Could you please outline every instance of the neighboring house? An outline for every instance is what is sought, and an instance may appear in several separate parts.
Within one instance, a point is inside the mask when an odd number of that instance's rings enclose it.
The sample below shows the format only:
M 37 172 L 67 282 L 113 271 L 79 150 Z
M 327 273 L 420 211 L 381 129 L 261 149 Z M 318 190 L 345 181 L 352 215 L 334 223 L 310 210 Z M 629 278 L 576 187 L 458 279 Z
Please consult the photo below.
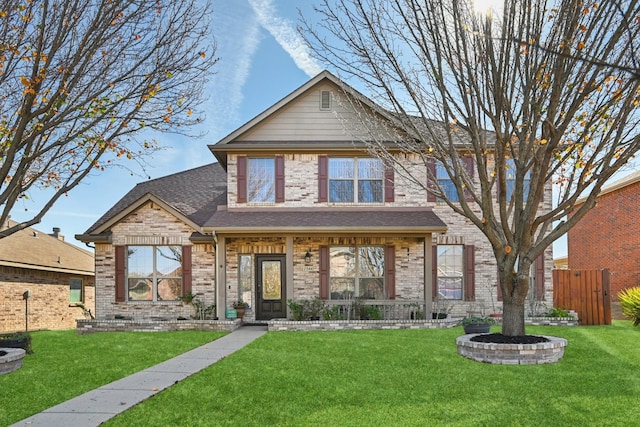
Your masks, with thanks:
M 555 257 L 553 261 L 553 267 L 556 269 L 567 269 L 568 267 L 568 256 L 567 255 L 563 256 Z
M 174 318 L 192 313 L 177 298 L 191 291 L 206 304 L 217 304 L 217 314 L 221 319 L 239 298 L 250 305 L 244 319 L 261 320 L 287 317 L 287 300 L 303 300 L 318 297 L 333 305 L 361 296 L 380 306 L 419 306 L 429 311 L 436 295 L 451 301 L 455 315 L 470 311 L 493 311 L 499 297 L 496 287 L 497 268 L 489 243 L 471 222 L 453 213 L 450 208 L 369 154 L 361 141 L 362 127 L 344 97 L 353 96 L 365 103 L 359 114 L 371 114 L 372 102 L 324 71 L 210 148 L 219 162 L 138 184 L 78 239 L 96 244 L 96 318 L 131 317 L 137 319 Z M 551 301 L 551 247 L 538 261 L 532 293 L 537 299 Z M 415 172 L 427 178 L 426 168 L 413 165 Z M 550 209 L 550 185 L 543 209 Z M 410 316 L 409 310 L 400 310 L 398 316 Z
M 85 312 L 78 304 L 82 305 L 88 310 L 95 311 L 94 258 L 93 253 L 66 242 L 57 227 L 50 236 L 32 228 L 26 228 L 0 240 L 0 332 L 9 332 L 24 331 L 28 324 L 28 330 L 63 329 L 75 328 L 77 319 L 85 318 Z M 30 295 L 26 304 L 23 296 L 27 291 Z M 28 305 L 28 313 L 25 317 L 25 309 Z M 7 224 L 1 229 L 9 228 Z
M 596 204 L 568 233 L 568 264 L 570 269 L 609 269 L 612 298 L 616 301 L 618 292 L 626 288 L 640 285 L 640 230 L 637 225 L 640 214 L 640 170 L 605 186 L 598 196 Z M 583 203 L 582 199 L 577 201 L 576 208 Z

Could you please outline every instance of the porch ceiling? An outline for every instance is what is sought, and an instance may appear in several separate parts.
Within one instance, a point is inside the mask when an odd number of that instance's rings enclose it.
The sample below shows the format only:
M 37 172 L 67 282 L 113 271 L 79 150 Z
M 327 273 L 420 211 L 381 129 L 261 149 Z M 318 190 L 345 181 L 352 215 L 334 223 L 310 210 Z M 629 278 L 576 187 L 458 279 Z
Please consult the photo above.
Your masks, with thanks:
M 256 233 L 265 234 L 299 233 L 320 234 L 402 234 L 423 235 L 433 233 L 445 232 L 447 228 L 446 224 L 430 209 L 356 209 L 350 208 L 332 209 L 290 210 L 282 208 L 255 210 L 222 210 L 215 213 L 207 222 L 203 228 L 205 232 L 244 234 Z

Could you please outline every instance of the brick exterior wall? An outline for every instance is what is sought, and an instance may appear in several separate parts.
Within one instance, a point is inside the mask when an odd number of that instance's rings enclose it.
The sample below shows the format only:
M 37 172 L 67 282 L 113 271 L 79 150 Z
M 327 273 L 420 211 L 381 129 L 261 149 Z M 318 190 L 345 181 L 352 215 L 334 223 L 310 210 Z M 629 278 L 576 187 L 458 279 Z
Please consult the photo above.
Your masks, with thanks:
M 112 244 L 97 243 L 95 252 L 96 274 L 96 319 L 103 320 L 113 319 L 117 316 L 139 320 L 190 318 L 194 313 L 194 308 L 179 301 L 163 301 L 159 302 L 139 301 L 115 302 L 115 245 L 169 245 L 192 246 L 192 292 L 207 305 L 215 303 L 215 275 L 214 271 L 215 257 L 212 243 L 193 243 L 188 239 L 195 230 L 190 227 L 152 202 L 148 202 L 112 228 Z
M 25 331 L 25 302 L 22 295 L 26 291 L 31 291 L 31 296 L 28 301 L 28 327 L 29 331 L 38 330 L 58 330 L 75 328 L 76 320 L 85 318 L 82 309 L 69 302 L 70 296 L 69 282 L 71 278 L 83 280 L 83 294 L 85 307 L 95 314 L 95 290 L 93 277 L 12 267 L 0 266 L 0 333 Z
M 570 269 L 609 269 L 611 274 L 610 279 L 612 298 L 617 301 L 617 293 L 622 289 L 640 285 L 640 258 L 638 257 L 640 245 L 640 231 L 637 224 L 637 219 L 640 213 L 640 182 L 636 182 L 629 185 L 599 196 L 596 206 L 585 215 L 568 233 L 568 264 Z

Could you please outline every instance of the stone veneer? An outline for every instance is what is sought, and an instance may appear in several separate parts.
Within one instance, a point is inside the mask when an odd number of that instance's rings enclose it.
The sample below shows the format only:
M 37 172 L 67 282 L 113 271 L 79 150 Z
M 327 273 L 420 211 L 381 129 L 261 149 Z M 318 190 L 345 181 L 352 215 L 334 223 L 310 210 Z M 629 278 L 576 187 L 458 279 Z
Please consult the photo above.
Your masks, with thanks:
M 459 319 L 425 320 L 349 320 L 311 321 L 294 321 L 283 319 L 275 319 L 268 322 L 268 329 L 270 332 L 275 331 L 327 331 L 350 330 L 370 330 L 393 329 L 426 329 L 449 328 L 459 325 Z
M 458 347 L 458 353 L 465 357 L 476 361 L 494 364 L 541 364 L 554 363 L 560 360 L 564 354 L 564 349 L 567 344 L 567 339 L 549 336 L 543 336 L 550 341 L 536 344 L 505 344 L 474 342 L 470 339 L 478 334 L 467 334 L 457 338 L 456 343 Z
M 101 332 L 161 332 L 191 330 L 218 331 L 225 331 L 230 332 L 241 326 L 242 322 L 238 320 L 209 321 L 209 320 L 160 321 L 146 320 L 94 320 L 85 319 L 77 321 L 76 334 L 87 334 Z
M 22 366 L 24 357 L 26 353 L 25 349 L 19 348 L 0 348 L 0 352 L 5 352 L 5 354 L 0 353 L 0 375 L 9 373 L 14 371 L 18 369 Z

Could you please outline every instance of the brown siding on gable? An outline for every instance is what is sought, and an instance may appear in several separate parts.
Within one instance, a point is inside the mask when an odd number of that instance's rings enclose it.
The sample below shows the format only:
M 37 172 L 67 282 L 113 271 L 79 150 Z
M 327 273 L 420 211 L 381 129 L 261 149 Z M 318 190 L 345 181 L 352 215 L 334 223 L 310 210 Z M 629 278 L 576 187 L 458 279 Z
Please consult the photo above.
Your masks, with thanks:
M 319 271 L 320 275 L 319 280 L 320 284 L 319 295 L 321 299 L 329 299 L 329 246 L 320 246 L 319 251 Z
M 394 170 L 392 166 L 388 165 L 385 169 L 384 180 L 385 178 L 384 187 L 385 202 L 390 202 L 388 203 L 394 202 L 394 186 L 395 188 L 394 179 Z
M 318 202 L 328 202 L 328 156 L 318 156 Z
M 386 295 L 387 299 L 394 300 L 396 297 L 395 293 L 396 293 L 395 279 L 396 273 L 396 250 L 395 246 L 391 245 L 387 245 L 385 249 L 385 281 Z
M 464 248 L 465 274 L 464 279 L 464 301 L 471 301 L 475 300 L 475 247 L 472 245 L 466 245 Z
M 125 253 L 126 246 L 117 245 L 119 246 L 115 246 L 115 289 L 116 287 L 115 298 L 116 302 L 123 302 L 126 300 L 125 293 L 125 285 L 126 281 L 125 272 L 125 260 L 126 262 Z
M 182 246 L 182 295 L 186 295 L 192 291 L 192 255 L 191 246 Z
M 275 157 L 275 199 L 276 203 L 285 203 L 285 167 L 284 156 L 280 155 Z
M 247 160 L 246 156 L 238 156 L 237 161 L 237 203 L 246 203 L 247 201 L 247 164 Z

